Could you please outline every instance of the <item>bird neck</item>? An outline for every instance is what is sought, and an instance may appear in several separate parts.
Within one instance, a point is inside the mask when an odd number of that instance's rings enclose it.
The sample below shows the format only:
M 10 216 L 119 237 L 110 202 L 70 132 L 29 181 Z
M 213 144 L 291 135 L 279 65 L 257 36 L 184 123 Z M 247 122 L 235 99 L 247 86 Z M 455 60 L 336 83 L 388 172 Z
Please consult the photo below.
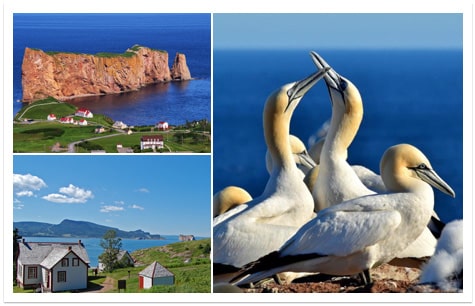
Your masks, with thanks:
M 295 166 L 295 162 L 292 156 L 289 133 L 290 127 L 290 116 L 284 113 L 280 114 L 272 113 L 264 117 L 264 133 L 267 146 L 272 158 L 273 167 L 281 167 L 285 168 Z
M 346 159 L 347 157 L 347 151 L 356 135 L 362 120 L 363 112 L 361 107 L 351 107 L 350 103 L 347 102 L 347 106 L 345 110 L 333 111 L 332 115 L 330 128 L 324 144 L 327 152 L 331 151 Z

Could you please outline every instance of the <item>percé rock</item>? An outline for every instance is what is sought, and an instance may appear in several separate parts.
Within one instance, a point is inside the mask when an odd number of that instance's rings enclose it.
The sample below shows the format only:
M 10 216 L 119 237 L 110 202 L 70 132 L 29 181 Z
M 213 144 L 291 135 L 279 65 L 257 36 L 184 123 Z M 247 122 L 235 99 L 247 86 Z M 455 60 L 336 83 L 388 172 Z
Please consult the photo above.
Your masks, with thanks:
M 51 96 L 59 100 L 66 100 L 78 97 L 118 93 L 137 90 L 146 85 L 174 80 L 187 80 L 191 79 L 185 56 L 177 53 L 171 72 L 168 63 L 168 52 L 156 50 L 136 45 L 129 49 L 123 54 L 101 54 L 95 55 L 58 52 L 51 52 L 47 53 L 42 50 L 27 48 L 25 50 L 22 66 L 22 78 L 23 102 L 30 102 L 46 98 Z
M 181 53 L 177 53 L 175 57 L 173 65 L 171 71 L 171 76 L 173 80 L 187 80 L 191 79 L 191 75 L 188 67 L 186 61 L 186 57 L 185 55 Z

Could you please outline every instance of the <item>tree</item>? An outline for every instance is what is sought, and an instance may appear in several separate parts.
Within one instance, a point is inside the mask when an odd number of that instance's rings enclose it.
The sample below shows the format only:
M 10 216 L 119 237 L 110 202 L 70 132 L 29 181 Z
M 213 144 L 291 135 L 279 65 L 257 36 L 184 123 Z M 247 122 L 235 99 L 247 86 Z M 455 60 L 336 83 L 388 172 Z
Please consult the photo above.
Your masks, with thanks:
M 104 249 L 104 252 L 99 256 L 99 260 L 103 263 L 105 272 L 110 272 L 114 270 L 118 265 L 118 255 L 120 250 L 122 246 L 121 238 L 116 237 L 116 230 L 108 230 L 104 235 L 100 242 L 100 246 Z
M 16 283 L 17 263 L 17 262 L 19 255 L 19 245 L 18 240 L 23 238 L 21 237 L 23 236 L 19 235 L 19 231 L 16 227 L 13 231 L 13 277 L 14 283 Z

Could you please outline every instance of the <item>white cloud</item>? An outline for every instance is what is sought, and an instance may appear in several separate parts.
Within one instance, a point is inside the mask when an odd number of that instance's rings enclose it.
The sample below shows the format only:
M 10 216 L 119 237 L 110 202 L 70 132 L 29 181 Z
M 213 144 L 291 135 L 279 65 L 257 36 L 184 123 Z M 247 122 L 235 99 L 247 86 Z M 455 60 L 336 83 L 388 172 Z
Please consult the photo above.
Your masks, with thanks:
M 36 176 L 29 174 L 21 175 L 23 174 L 13 174 L 13 185 L 15 189 L 19 189 L 21 190 L 25 189 L 30 190 L 39 190 L 42 188 L 47 187 L 46 183 L 40 178 Z
M 51 202 L 60 203 L 85 203 L 89 199 L 94 197 L 91 191 L 80 188 L 71 184 L 67 187 L 61 187 L 58 191 L 62 194 L 55 193 L 42 197 L 44 199 Z
M 145 193 L 149 193 L 150 191 L 146 188 L 141 188 L 137 190 L 140 192 Z
M 33 191 L 29 190 L 22 190 L 24 191 L 20 191 L 16 193 L 17 196 L 22 197 L 30 197 L 34 196 L 34 195 Z
M 100 212 L 108 213 L 111 212 L 123 211 L 124 209 L 123 207 L 110 205 L 106 205 L 101 207 Z
M 13 208 L 14 209 L 19 210 L 23 209 L 24 205 L 25 204 L 18 203 L 14 203 Z
M 125 205 L 125 202 L 123 201 L 114 201 L 115 204 L 120 205 Z
M 141 206 L 134 204 L 130 207 L 133 209 L 143 210 L 145 209 Z

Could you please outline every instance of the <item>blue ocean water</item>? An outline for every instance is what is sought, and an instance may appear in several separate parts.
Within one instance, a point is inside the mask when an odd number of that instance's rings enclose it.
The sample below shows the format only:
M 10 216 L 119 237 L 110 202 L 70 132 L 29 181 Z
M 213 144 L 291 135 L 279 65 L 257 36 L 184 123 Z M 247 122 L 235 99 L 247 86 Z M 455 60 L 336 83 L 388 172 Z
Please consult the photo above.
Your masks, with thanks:
M 46 51 L 60 51 L 93 54 L 100 52 L 122 53 L 130 47 L 136 44 L 156 49 L 166 50 L 169 55 L 169 67 L 172 65 L 176 52 L 184 53 L 192 76 L 195 80 L 184 82 L 152 85 L 141 91 L 109 96 L 76 99 L 69 101 L 78 106 L 86 106 L 94 112 L 102 113 L 131 125 L 154 124 L 159 121 L 167 121 L 171 124 L 181 124 L 191 120 L 211 119 L 211 14 L 14 14 L 13 24 L 14 54 L 14 90 L 14 116 L 21 108 L 22 91 L 21 86 L 21 65 L 25 47 L 36 48 Z
M 71 242 L 76 243 L 79 239 L 84 244 L 90 260 L 90 267 L 98 267 L 98 259 L 99 255 L 103 253 L 104 249 L 100 245 L 101 238 L 77 238 L 49 237 L 23 237 L 26 241 L 31 242 Z M 126 250 L 130 253 L 137 250 L 142 249 L 154 247 L 162 246 L 178 242 L 180 242 L 178 235 L 163 235 L 164 240 L 149 240 L 127 239 L 122 239 L 122 248 L 120 249 Z M 204 239 L 204 237 L 195 237 L 196 240 Z
M 435 189 L 435 210 L 444 222 L 463 217 L 463 163 L 462 142 L 463 126 L 462 113 L 463 109 L 462 88 L 462 50 L 322 50 L 314 49 L 338 72 L 349 79 L 359 88 L 364 104 L 364 118 L 357 135 L 349 149 L 348 162 L 363 165 L 379 174 L 379 161 L 387 147 L 400 143 L 409 143 L 421 149 L 430 160 L 435 170 L 456 192 L 455 200 Z M 213 192 L 230 185 L 244 187 L 254 198 L 262 193 L 268 177 L 264 161 L 266 149 L 262 126 L 262 112 L 267 96 L 283 84 L 302 79 L 316 70 L 308 54 L 310 50 L 280 51 L 257 51 L 215 50 L 213 58 Z M 331 105 L 323 79 L 303 99 L 294 113 L 291 123 L 291 132 L 305 142 L 331 117 Z

